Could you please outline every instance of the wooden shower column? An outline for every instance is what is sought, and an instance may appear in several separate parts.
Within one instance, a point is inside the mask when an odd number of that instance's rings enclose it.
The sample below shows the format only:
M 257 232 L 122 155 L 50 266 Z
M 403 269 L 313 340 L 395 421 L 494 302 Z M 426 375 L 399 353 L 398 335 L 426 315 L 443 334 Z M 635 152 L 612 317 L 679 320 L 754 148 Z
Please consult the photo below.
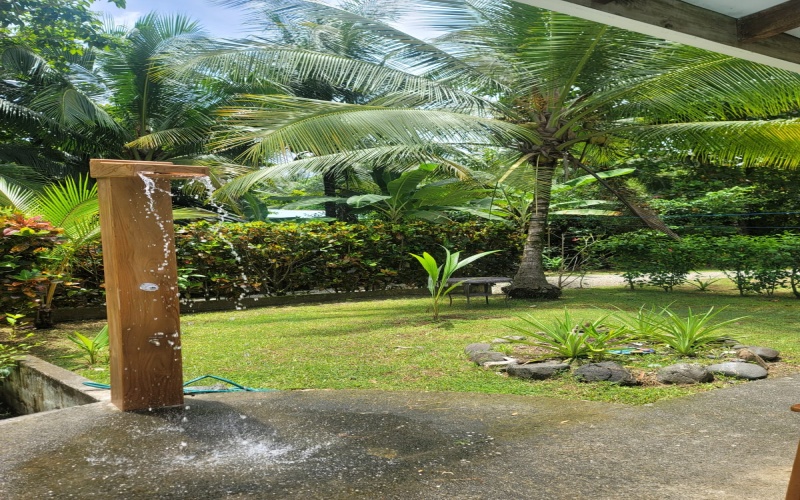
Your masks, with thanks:
M 123 411 L 142 410 L 183 405 L 183 390 L 179 298 L 170 189 L 170 179 L 207 176 L 209 168 L 177 165 L 166 162 L 150 162 L 92 159 L 90 163 L 90 175 L 97 179 L 108 320 L 111 381 L 111 402 Z

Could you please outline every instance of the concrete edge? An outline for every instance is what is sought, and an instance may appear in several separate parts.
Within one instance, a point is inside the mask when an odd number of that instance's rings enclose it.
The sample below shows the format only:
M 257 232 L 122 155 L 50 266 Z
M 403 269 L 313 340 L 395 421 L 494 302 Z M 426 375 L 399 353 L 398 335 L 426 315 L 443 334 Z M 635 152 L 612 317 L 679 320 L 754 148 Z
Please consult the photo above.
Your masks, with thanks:
M 110 390 L 93 388 L 83 384 L 89 380 L 72 372 L 54 365 L 34 356 L 29 355 L 19 362 L 7 378 L 0 380 L 0 397 L 18 414 L 25 415 L 47 411 L 100 402 L 105 403 L 110 402 Z

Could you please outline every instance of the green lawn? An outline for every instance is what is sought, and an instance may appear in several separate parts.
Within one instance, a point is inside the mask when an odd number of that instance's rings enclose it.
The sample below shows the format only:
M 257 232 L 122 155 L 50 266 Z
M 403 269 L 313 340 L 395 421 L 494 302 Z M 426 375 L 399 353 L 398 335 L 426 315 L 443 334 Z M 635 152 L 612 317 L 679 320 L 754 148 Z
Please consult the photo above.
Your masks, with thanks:
M 441 323 L 433 323 L 427 310 L 430 299 L 420 298 L 346 302 L 187 315 L 182 318 L 184 369 L 185 379 L 207 374 L 219 375 L 250 387 L 284 389 L 345 389 L 364 388 L 390 390 L 444 391 L 548 395 L 561 397 L 641 404 L 725 386 L 736 382 L 729 379 L 691 387 L 619 387 L 608 384 L 581 384 L 568 377 L 544 382 L 530 382 L 511 378 L 476 366 L 467 359 L 463 350 L 465 345 L 515 333 L 504 326 L 515 321 L 517 315 L 532 314 L 546 320 L 568 308 L 575 319 L 591 319 L 617 307 L 633 312 L 644 304 L 662 306 L 671 303 L 674 310 L 683 311 L 690 306 L 695 312 L 728 306 L 717 319 L 749 316 L 725 329 L 725 334 L 748 344 L 771 346 L 781 351 L 783 360 L 777 372 L 800 371 L 800 313 L 800 301 L 786 294 L 769 297 L 740 297 L 726 290 L 716 294 L 693 291 L 626 290 L 613 289 L 566 290 L 563 298 L 555 302 L 533 303 L 493 298 L 488 306 L 477 300 L 468 307 L 462 297 L 456 297 L 453 306 L 443 306 Z M 107 368 L 88 367 L 79 360 L 61 357 L 78 351 L 64 337 L 73 330 L 94 334 L 103 323 L 68 324 L 39 335 L 48 340 L 35 354 L 97 381 L 108 382 Z M 654 373 L 658 366 L 676 362 L 663 354 L 624 358 L 625 364 Z M 695 362 L 712 363 L 712 359 L 698 358 Z

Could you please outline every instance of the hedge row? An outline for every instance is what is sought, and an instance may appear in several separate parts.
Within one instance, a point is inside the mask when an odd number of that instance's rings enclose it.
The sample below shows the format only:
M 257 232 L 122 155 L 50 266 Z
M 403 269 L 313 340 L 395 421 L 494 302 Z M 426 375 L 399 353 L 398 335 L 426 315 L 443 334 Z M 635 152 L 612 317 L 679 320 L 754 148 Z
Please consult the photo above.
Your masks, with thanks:
M 613 269 L 621 273 L 633 290 L 638 285 L 658 286 L 669 292 L 675 286 L 686 283 L 689 272 L 704 269 L 722 270 L 734 282 L 741 295 L 752 293 L 772 295 L 777 288 L 791 287 L 796 297 L 800 298 L 800 236 L 788 233 L 777 236 L 745 236 L 739 235 L 723 237 L 688 236 L 676 241 L 663 234 L 650 231 L 640 231 L 620 235 L 598 242 L 593 249 Z M 695 282 L 697 288 L 705 289 L 704 282 Z
M 176 250 L 179 272 L 179 282 L 184 296 L 234 299 L 244 296 L 261 294 L 270 296 L 321 290 L 341 292 L 384 289 L 395 286 L 424 286 L 427 275 L 409 253 L 429 252 L 440 260 L 444 254 L 440 245 L 467 255 L 488 250 L 503 250 L 465 267 L 464 272 L 471 275 L 514 276 L 521 256 L 523 237 L 502 224 L 469 222 L 438 225 L 421 222 L 398 225 L 379 222 L 355 224 L 336 222 L 215 224 L 200 222 L 176 228 Z M 103 280 L 101 249 L 92 246 L 79 253 L 73 266 L 73 277 L 81 282 L 85 291 L 68 299 L 69 304 L 84 299 L 93 291 L 98 291 Z

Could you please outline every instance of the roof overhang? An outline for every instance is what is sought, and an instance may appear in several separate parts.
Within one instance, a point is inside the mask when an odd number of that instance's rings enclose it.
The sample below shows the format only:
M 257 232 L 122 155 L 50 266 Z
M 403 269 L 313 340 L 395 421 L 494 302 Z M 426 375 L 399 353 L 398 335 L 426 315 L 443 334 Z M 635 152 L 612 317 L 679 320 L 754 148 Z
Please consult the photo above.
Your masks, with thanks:
M 724 13 L 726 8 L 730 8 L 730 2 L 723 0 L 534 0 L 516 0 L 522 3 L 681 43 L 800 73 L 800 38 L 787 33 L 800 27 L 800 0 L 779 1 L 759 0 L 747 0 L 743 2 L 752 12 L 735 17 Z

